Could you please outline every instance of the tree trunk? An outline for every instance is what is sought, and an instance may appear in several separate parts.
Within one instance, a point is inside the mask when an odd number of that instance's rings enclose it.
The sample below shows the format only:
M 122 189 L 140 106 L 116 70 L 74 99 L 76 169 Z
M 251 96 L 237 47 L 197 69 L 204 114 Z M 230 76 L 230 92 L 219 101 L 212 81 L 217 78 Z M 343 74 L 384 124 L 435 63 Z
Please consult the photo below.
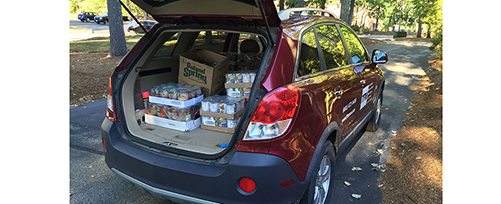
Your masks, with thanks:
M 379 18 L 376 18 L 375 28 L 374 31 L 377 31 L 378 30 L 378 26 Z
M 279 10 L 284 10 L 284 8 L 285 0 L 279 0 Z
M 431 38 L 431 24 L 427 24 L 428 27 L 427 32 L 426 38 Z
M 127 52 L 127 50 L 122 16 L 121 5 L 118 0 L 107 0 L 108 16 L 109 23 L 110 39 L 110 56 L 124 56 Z
M 351 24 L 349 15 L 350 9 L 350 1 L 352 0 L 340 0 L 341 3 L 340 18 L 342 20 L 348 24 L 352 25 Z
M 205 44 L 207 45 L 211 45 L 212 43 L 212 32 L 210 31 L 206 31 L 205 34 Z
M 360 22 L 357 24 L 364 24 L 365 22 L 364 23 L 365 19 L 365 15 L 363 11 L 360 19 Z
M 349 15 L 348 18 L 349 16 L 348 21 L 349 23 L 347 24 L 352 25 L 353 18 L 355 5 L 355 0 L 351 0 L 350 5 Z
M 421 36 L 422 34 L 422 23 L 421 16 L 418 20 L 418 25 L 416 37 L 419 38 L 423 37 Z

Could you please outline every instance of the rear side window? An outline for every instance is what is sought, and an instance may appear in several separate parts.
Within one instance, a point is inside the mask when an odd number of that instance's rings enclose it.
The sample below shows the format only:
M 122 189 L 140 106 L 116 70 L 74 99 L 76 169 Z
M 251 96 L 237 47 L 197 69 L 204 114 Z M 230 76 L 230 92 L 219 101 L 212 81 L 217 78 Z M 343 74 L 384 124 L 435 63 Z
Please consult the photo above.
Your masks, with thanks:
M 178 32 L 173 34 L 168 40 L 166 40 L 163 44 L 157 51 L 154 55 L 154 57 L 164 57 L 171 56 L 175 46 L 181 33 Z
M 363 62 L 368 61 L 368 57 L 366 52 L 362 44 L 359 40 L 354 33 L 344 26 L 340 26 L 344 39 L 346 43 L 347 49 L 349 51 L 350 55 L 351 63 L 355 64 Z
M 326 69 L 331 69 L 346 65 L 348 64 L 345 57 L 345 50 L 342 42 L 341 37 L 335 25 L 321 25 L 316 27 L 317 34 L 319 43 L 322 49 L 323 54 L 325 61 Z
M 303 34 L 301 41 L 301 44 L 299 60 L 299 65 L 297 71 L 297 75 L 298 77 L 306 75 L 315 73 L 320 71 L 320 62 L 315 35 L 313 29 L 311 29 Z
M 201 31 L 198 36 L 193 47 L 194 48 L 199 48 L 208 49 L 215 52 L 219 52 L 218 53 L 223 51 L 225 41 L 228 34 L 227 32 L 221 31 Z

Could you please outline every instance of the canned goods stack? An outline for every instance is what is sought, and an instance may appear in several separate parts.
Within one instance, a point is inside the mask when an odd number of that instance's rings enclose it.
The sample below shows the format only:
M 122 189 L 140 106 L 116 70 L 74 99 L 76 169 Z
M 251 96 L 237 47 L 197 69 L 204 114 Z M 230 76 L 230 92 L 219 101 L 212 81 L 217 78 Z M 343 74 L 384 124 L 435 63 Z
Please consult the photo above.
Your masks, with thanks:
M 240 72 L 238 73 L 230 73 L 226 74 L 226 81 L 225 85 L 226 91 L 228 96 L 238 98 L 248 98 L 250 94 L 252 85 L 255 79 L 256 75 L 256 73 L 250 72 Z
M 203 99 L 203 95 L 200 87 L 187 85 L 182 85 L 175 83 L 168 83 L 155 86 L 151 88 L 148 94 L 142 94 L 149 96 L 149 101 L 145 101 L 147 105 L 146 110 L 147 117 L 145 117 L 145 122 L 149 124 L 156 125 L 168 128 L 186 131 L 185 125 L 189 123 L 192 124 L 197 124 L 198 120 L 198 125 L 192 126 L 188 129 L 199 127 L 201 119 L 197 118 L 200 108 L 200 103 Z
M 175 83 L 168 83 L 164 84 L 158 85 L 150 89 L 150 93 L 149 96 L 159 97 L 169 99 L 181 101 L 188 101 L 188 100 L 202 96 L 202 92 L 200 87 L 187 85 L 182 85 Z
M 226 76 L 226 83 L 232 84 L 237 83 L 253 83 L 255 79 L 256 73 L 250 72 L 241 72 L 237 73 L 227 73 Z
M 244 100 L 241 98 L 234 98 L 226 96 L 214 96 L 204 99 L 201 103 L 201 109 L 200 114 L 202 118 L 202 128 L 205 129 L 224 132 L 233 133 L 235 128 L 238 123 L 239 118 L 242 114 L 244 110 Z
M 172 120 L 185 122 L 193 120 L 197 119 L 196 118 L 197 113 L 199 112 L 200 106 L 199 104 L 190 107 L 184 108 L 180 108 L 172 106 L 158 104 L 152 103 L 148 103 L 148 105 L 146 113 L 152 116 L 155 116 Z

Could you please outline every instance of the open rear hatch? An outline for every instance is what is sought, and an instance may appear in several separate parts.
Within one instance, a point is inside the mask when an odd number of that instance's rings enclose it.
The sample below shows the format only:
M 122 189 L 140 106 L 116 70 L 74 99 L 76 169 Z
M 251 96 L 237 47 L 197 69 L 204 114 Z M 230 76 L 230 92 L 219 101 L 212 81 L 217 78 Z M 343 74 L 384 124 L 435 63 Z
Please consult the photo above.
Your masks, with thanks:
M 262 92 L 259 78 L 264 76 L 266 72 L 266 63 L 270 58 L 273 45 L 263 26 L 245 26 L 205 24 L 201 25 L 160 27 L 153 32 L 153 40 L 143 53 L 130 68 L 121 86 L 121 101 L 124 121 L 130 136 L 138 142 L 161 150 L 201 158 L 216 158 L 223 155 L 233 144 L 237 136 L 246 125 L 243 125 L 252 111 L 246 111 L 247 104 L 256 102 L 247 100 L 257 91 Z
M 266 71 L 264 64 L 270 57 L 274 38 L 270 33 L 270 27 L 277 27 L 280 23 L 273 1 L 269 0 L 139 0 L 131 0 L 155 18 L 160 23 L 152 34 L 153 41 L 136 60 L 122 83 L 121 99 L 126 128 L 134 140 L 152 147 L 165 151 L 203 158 L 217 158 L 232 146 L 238 133 L 242 132 L 244 122 L 252 112 L 246 110 L 248 99 L 261 87 L 258 80 Z M 180 107 L 164 100 L 178 100 L 182 101 L 193 100 L 202 95 L 191 80 L 202 82 L 203 101 L 198 101 Z M 212 107 L 208 110 L 206 105 L 217 105 L 226 107 L 214 113 Z M 177 26 L 162 27 L 164 24 L 184 24 Z M 213 67 L 211 71 L 203 71 L 205 66 Z M 213 86 L 204 87 L 211 78 Z M 246 100 L 236 100 L 225 98 L 230 96 Z M 229 76 L 233 77 L 229 88 L 228 84 Z M 226 113 L 228 105 L 234 111 Z M 224 23 L 231 20 L 231 24 Z
M 280 26 L 280 20 L 277 14 L 276 8 L 272 0 L 131 0 L 137 5 L 151 15 L 160 23 L 177 23 L 175 24 L 190 22 L 204 23 L 211 22 L 220 22 L 223 20 L 250 22 L 257 25 Z

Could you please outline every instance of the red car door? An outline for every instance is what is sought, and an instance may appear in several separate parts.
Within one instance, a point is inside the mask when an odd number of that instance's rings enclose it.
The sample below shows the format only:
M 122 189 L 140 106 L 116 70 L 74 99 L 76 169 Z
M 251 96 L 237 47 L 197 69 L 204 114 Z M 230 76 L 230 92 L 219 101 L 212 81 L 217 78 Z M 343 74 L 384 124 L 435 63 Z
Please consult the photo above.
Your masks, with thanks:
M 378 74 L 376 69 L 371 68 L 371 64 L 369 56 L 367 51 L 359 39 L 352 30 L 344 25 L 339 25 L 339 29 L 342 34 L 348 56 L 349 63 L 353 65 L 353 70 L 357 77 L 356 83 L 354 84 L 357 88 L 358 99 L 359 99 L 357 110 L 358 114 L 356 114 L 354 119 L 356 125 L 360 124 L 367 115 L 373 109 L 376 97 L 378 92 L 377 87 L 379 87 L 377 78 Z

